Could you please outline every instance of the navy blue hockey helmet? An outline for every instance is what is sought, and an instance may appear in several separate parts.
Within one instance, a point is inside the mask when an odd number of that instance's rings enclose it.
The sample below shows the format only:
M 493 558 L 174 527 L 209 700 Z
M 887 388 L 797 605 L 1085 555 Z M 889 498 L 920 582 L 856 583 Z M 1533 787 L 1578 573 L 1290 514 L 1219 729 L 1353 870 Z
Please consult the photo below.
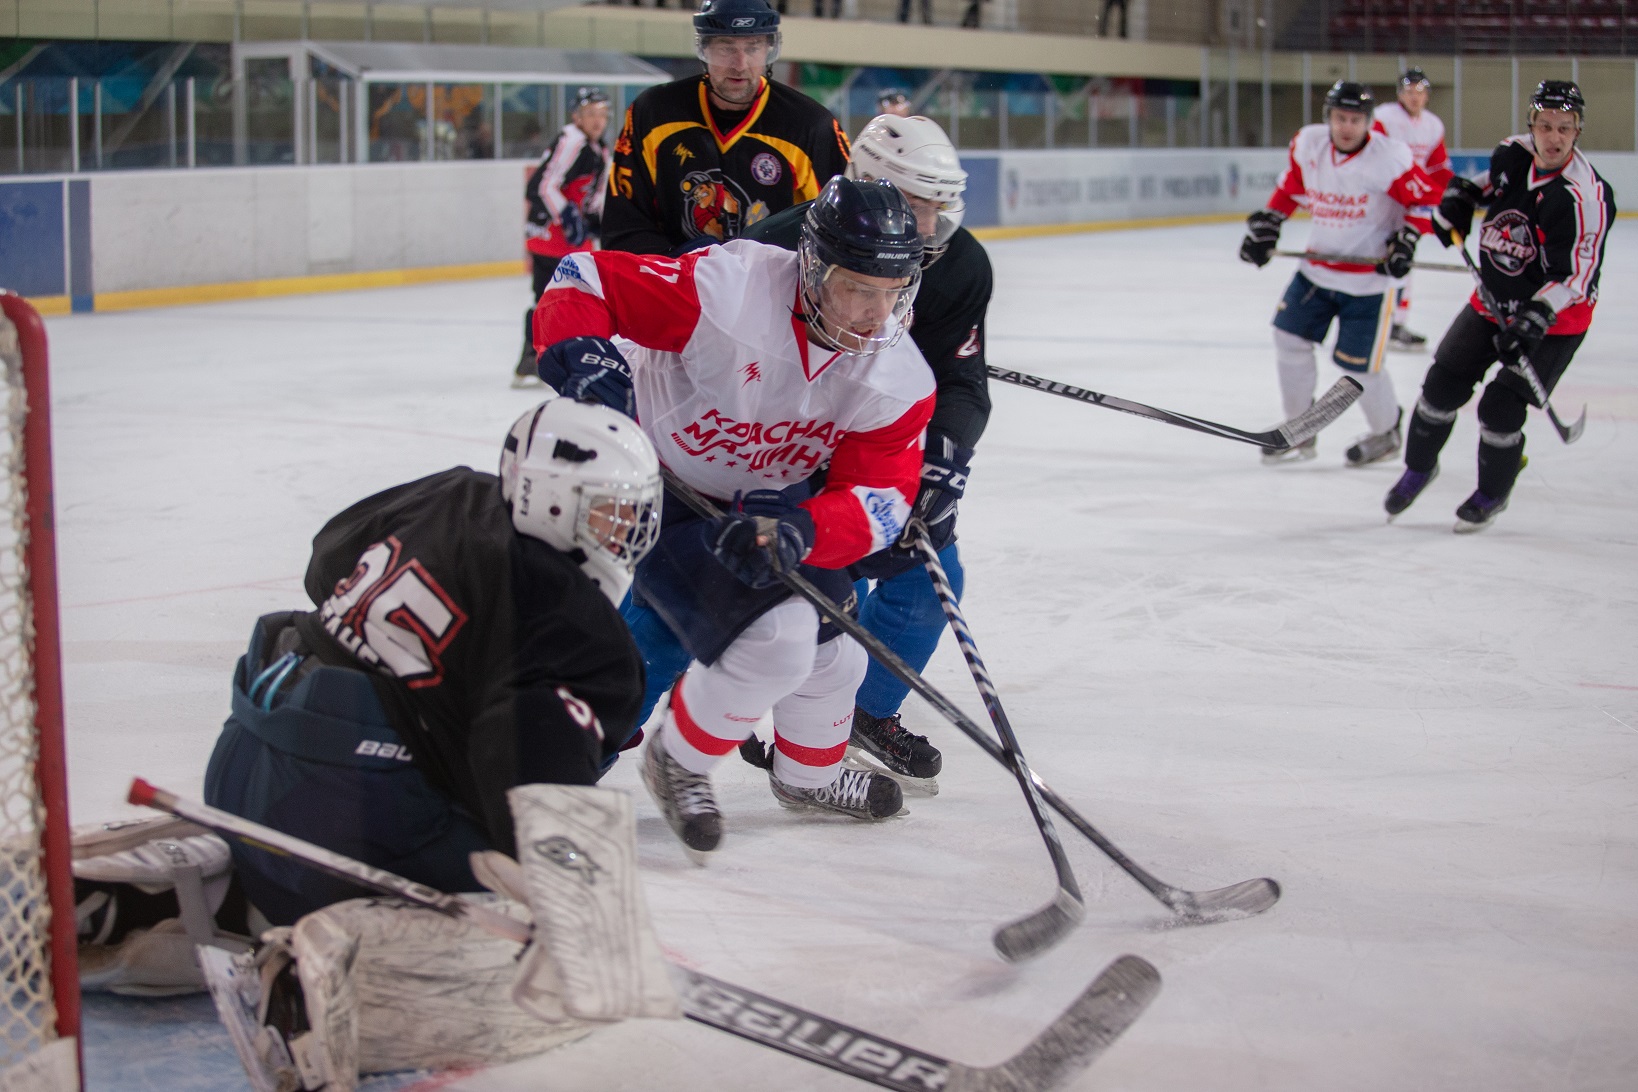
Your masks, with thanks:
M 1325 109 L 1327 116 L 1332 109 L 1338 109 L 1370 115 L 1373 111 L 1376 104 L 1374 96 L 1369 87 L 1361 83 L 1347 80 L 1338 80 L 1329 89 L 1325 98 Z
M 587 106 L 611 103 L 608 95 L 601 87 L 593 86 L 581 86 L 576 89 L 571 98 L 569 108 L 571 114 Z
M 910 276 L 920 268 L 923 244 L 914 212 L 903 193 L 886 181 L 860 181 L 838 176 L 832 178 L 807 210 L 802 230 L 802 241 L 812 246 L 819 260 L 856 273 L 893 278 Z
M 704 0 L 693 19 L 696 42 L 696 53 L 702 61 L 706 60 L 705 43 L 712 38 L 738 38 L 762 36 L 769 39 L 770 46 L 767 60 L 770 64 L 777 59 L 781 43 L 780 16 L 765 0 Z
M 1584 119 L 1585 103 L 1582 93 L 1575 82 L 1562 80 L 1543 80 L 1537 85 L 1529 100 L 1530 119 L 1533 123 L 1536 113 L 1545 110 L 1556 110 L 1574 113 L 1578 119 Z
M 833 177 L 807 210 L 798 247 L 804 303 L 808 316 L 820 320 L 820 331 L 835 341 L 834 331 L 845 326 L 835 321 L 827 302 L 835 289 L 833 278 L 850 281 L 846 274 L 905 281 L 895 289 L 877 288 L 855 281 L 861 291 L 896 292 L 890 316 L 872 335 L 852 330 L 838 347 L 868 354 L 895 343 L 908 327 L 910 311 L 920 282 L 924 243 L 914 212 L 904 194 L 889 182 Z
M 1402 91 L 1419 87 L 1426 89 L 1431 88 L 1431 83 L 1423 70 L 1417 66 L 1408 69 L 1399 77 L 1398 86 Z

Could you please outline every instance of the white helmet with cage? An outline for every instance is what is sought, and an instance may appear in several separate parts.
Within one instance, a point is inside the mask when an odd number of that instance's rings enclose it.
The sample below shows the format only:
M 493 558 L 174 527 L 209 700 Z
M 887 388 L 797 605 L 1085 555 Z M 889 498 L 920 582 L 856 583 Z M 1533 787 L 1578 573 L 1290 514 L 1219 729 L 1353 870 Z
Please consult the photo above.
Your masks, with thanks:
M 941 127 L 930 118 L 919 116 L 905 117 L 883 114 L 870 121 L 853 142 L 852 158 L 845 171 L 850 178 L 886 180 L 911 197 L 935 203 L 938 207 L 936 230 L 925 237 L 923 264 L 928 266 L 944 252 L 964 216 L 964 193 L 968 179 L 953 145 Z
M 570 555 L 616 607 L 630 586 L 636 565 L 657 541 L 662 489 L 654 447 L 633 420 L 609 408 L 555 397 L 523 414 L 510 429 L 501 455 L 499 473 L 503 498 L 510 504 L 515 529 Z

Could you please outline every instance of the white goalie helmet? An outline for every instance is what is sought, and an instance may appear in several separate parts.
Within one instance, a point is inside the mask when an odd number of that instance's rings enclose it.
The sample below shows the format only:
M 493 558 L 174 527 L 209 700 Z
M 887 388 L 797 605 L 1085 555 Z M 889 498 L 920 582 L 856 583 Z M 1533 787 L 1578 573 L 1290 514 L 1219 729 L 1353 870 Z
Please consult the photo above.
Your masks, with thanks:
M 556 397 L 524 413 L 511 427 L 501 454 L 499 474 L 503 496 L 510 506 L 515 529 L 570 555 L 616 607 L 630 586 L 636 565 L 657 541 L 662 490 L 655 450 L 635 422 L 612 409 Z
M 849 178 L 887 180 L 911 197 L 938 205 L 936 230 L 925 237 L 923 266 L 930 265 L 943 253 L 963 219 L 965 209 L 963 197 L 968 179 L 953 145 L 941 127 L 930 118 L 919 116 L 905 117 L 883 114 L 870 121 L 853 142 L 852 158 L 845 171 Z

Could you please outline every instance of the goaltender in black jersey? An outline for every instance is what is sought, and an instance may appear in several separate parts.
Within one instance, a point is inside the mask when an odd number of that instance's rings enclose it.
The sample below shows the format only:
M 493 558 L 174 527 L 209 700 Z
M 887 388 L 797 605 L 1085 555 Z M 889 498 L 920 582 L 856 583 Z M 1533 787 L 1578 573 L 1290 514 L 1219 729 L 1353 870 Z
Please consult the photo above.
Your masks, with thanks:
M 778 15 L 761 0 L 709 0 L 695 19 L 698 52 L 707 72 L 646 90 L 631 104 L 615 147 L 602 227 L 604 248 L 639 253 L 671 253 L 692 243 L 731 240 L 765 217 L 816 197 L 826 182 L 847 166 L 850 143 L 833 116 L 817 101 L 765 76 L 779 49 Z
M 269 614 L 260 620 L 233 677 L 232 710 L 206 772 L 206 797 L 212 805 L 443 890 L 476 890 L 467 855 L 490 848 L 513 853 L 514 834 L 505 791 L 521 784 L 592 785 L 634 729 L 643 689 L 643 662 L 616 608 L 657 531 L 660 486 L 654 449 L 632 421 L 606 408 L 553 399 L 521 416 L 507 437 L 499 477 L 460 466 L 377 493 L 335 515 L 316 536 L 304 585 L 316 609 Z M 279 856 L 234 847 L 234 860 L 249 900 L 276 925 L 357 893 L 347 885 Z

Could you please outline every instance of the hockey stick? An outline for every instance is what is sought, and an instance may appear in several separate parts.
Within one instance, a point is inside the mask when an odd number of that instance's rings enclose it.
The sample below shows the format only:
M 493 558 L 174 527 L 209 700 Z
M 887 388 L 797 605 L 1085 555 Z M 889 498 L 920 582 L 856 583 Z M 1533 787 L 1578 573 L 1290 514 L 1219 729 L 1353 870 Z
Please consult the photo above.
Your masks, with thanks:
M 1161 988 L 1157 970 L 1142 958 L 1123 954 L 1106 967 L 1052 1024 L 1003 1064 L 986 1067 L 969 1066 L 897 1042 L 700 972 L 670 964 L 672 977 L 686 1018 L 895 1092 L 1024 1092 L 1059 1088 L 1097 1058 L 1145 1009 Z M 319 871 L 466 921 L 497 936 L 522 944 L 530 943 L 534 927 L 455 895 L 447 894 L 224 811 L 193 802 L 135 778 L 128 793 L 130 802 L 185 818 L 248 845 L 299 860 Z
M 1344 376 L 1306 410 L 1268 432 L 1251 432 L 1028 374 L 989 365 L 987 371 L 989 378 L 1132 414 L 1201 432 L 1262 447 L 1274 451 L 1282 451 L 1306 442 L 1343 413 L 1362 394 L 1362 385 L 1351 377 Z
M 1568 445 L 1580 437 L 1584 429 L 1588 409 L 1584 404 L 1580 417 L 1573 425 L 1565 426 L 1551 404 L 1545 386 L 1528 358 L 1521 352 L 1518 363 L 1514 369 L 1528 384 L 1532 393 L 1545 411 L 1562 441 Z M 1454 242 L 1460 251 L 1475 283 L 1477 292 L 1485 307 L 1498 324 L 1503 323 L 1502 312 L 1497 300 L 1483 281 L 1481 272 L 1475 260 L 1465 247 L 1465 240 L 1459 235 L 1454 237 Z
M 1031 779 L 1031 773 L 993 683 L 982 660 L 937 553 L 927 535 L 925 526 L 918 516 L 910 524 L 916 549 L 921 552 L 924 564 L 997 733 L 1004 746 L 1013 772 L 1023 791 L 1035 823 L 1047 847 L 1057 875 L 1058 890 L 1052 902 L 1034 914 L 1004 927 L 995 934 L 995 946 L 1010 960 L 1029 958 L 1054 945 L 1085 917 L 1084 900 L 1053 823 Z
M 1278 883 L 1264 877 L 1209 891 L 1196 892 L 1163 883 L 1138 866 L 1048 787 L 1032 770 L 1028 776 L 1044 800 L 1057 812 L 1154 897 L 1190 923 L 1209 923 L 1254 915 L 1270 908 L 1281 897 Z M 863 647 L 894 676 L 921 695 L 941 715 L 1007 769 L 1014 768 L 1005 751 L 942 694 L 881 641 L 844 612 L 797 572 L 782 573 L 779 578 Z M 709 519 L 721 515 L 712 503 L 662 465 L 662 474 L 668 486 L 696 513 Z
M 1384 258 L 1369 256 L 1345 255 L 1278 249 L 1273 252 L 1277 256 L 1321 262 L 1356 264 L 1379 264 Z M 1439 263 L 1412 261 L 1412 269 L 1439 272 L 1452 272 L 1461 273 L 1466 271 L 1464 266 L 1451 263 Z

